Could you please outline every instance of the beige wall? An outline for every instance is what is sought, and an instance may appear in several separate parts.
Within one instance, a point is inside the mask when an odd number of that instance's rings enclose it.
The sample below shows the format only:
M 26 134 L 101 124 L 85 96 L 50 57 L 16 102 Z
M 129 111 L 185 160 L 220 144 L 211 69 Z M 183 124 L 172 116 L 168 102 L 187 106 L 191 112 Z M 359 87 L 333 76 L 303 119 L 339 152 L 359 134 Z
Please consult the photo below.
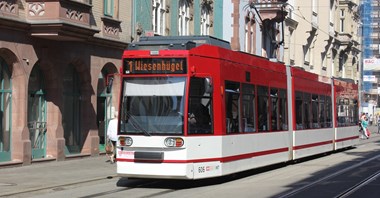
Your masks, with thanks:
M 328 77 L 342 77 L 357 80 L 360 75 L 356 68 L 360 60 L 359 45 L 359 38 L 357 34 L 358 22 L 355 6 L 349 9 L 347 1 L 319 1 L 313 13 L 313 1 L 293 0 L 291 19 L 288 19 L 285 31 L 286 46 L 284 52 L 284 63 L 302 67 L 307 71 Z M 340 9 L 345 9 L 345 31 L 339 33 L 340 15 Z M 339 54 L 343 51 L 348 56 L 347 61 L 345 62 L 343 71 L 339 71 Z M 358 0 L 352 0 L 350 5 L 359 4 Z M 338 55 L 333 57 L 334 49 Z M 293 28 L 294 24 L 298 24 L 292 33 Z M 329 11 L 332 6 L 332 12 Z M 330 2 L 334 3 L 330 6 Z M 350 48 L 351 44 L 354 47 Z M 307 48 L 308 53 L 305 52 Z

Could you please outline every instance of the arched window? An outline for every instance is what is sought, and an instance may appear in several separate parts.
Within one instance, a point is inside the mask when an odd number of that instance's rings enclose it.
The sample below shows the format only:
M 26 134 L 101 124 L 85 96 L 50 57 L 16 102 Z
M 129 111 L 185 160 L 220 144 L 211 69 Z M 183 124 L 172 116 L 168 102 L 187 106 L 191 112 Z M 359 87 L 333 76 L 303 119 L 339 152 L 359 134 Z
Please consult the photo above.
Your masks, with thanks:
M 30 137 L 32 148 L 32 158 L 34 159 L 38 158 L 42 158 L 46 156 L 46 110 L 46 105 L 44 85 L 44 79 L 42 73 L 38 64 L 34 66 L 29 78 L 28 91 L 28 126 L 30 133 Z
M 343 71 L 344 65 L 347 59 L 347 55 L 343 52 L 345 51 L 341 51 L 339 55 L 339 71 Z
M 177 34 L 181 36 L 188 35 L 189 35 L 189 31 L 190 15 L 190 2 L 187 0 L 180 0 L 179 5 L 179 14 L 178 23 L 179 29 L 178 27 L 179 33 Z
M 165 0 L 153 0 L 153 7 L 152 18 L 152 22 L 154 33 L 160 35 L 165 36 L 165 23 L 166 5 Z
M 12 88 L 11 81 L 11 73 L 7 64 L 4 59 L 0 58 L 0 129 L 1 127 L 0 136 L 0 161 L 9 161 L 11 158 L 11 141 L 10 143 L 11 137 L 11 98 L 12 93 L 11 86 Z
M 212 9 L 211 6 L 211 4 L 206 2 L 203 2 L 201 6 L 201 21 L 200 34 L 203 35 L 209 35 L 210 33 L 211 21 L 210 17 Z
M 113 111 L 117 111 L 117 107 L 115 103 L 112 102 L 113 98 L 112 95 L 116 92 L 112 90 L 113 85 L 113 81 L 115 77 L 114 74 L 117 73 L 117 69 L 112 65 L 106 65 L 102 70 L 98 77 L 97 94 L 97 115 L 98 133 L 100 142 L 99 143 L 99 148 L 100 152 L 105 152 L 106 134 L 107 130 L 109 121 L 113 118 Z

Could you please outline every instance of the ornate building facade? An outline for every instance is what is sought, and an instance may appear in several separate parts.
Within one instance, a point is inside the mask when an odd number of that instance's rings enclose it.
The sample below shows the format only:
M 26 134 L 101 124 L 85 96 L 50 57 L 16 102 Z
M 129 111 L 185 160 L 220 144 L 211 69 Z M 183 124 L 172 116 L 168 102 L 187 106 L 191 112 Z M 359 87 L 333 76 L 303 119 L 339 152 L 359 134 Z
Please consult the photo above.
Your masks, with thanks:
M 0 122 L 1 126 L 0 137 L 0 165 L 21 164 L 29 164 L 34 161 L 45 160 L 63 160 L 68 157 L 97 155 L 102 151 L 105 137 L 104 130 L 112 108 L 117 102 L 117 98 L 112 96 L 114 92 L 105 92 L 106 80 L 113 77 L 117 78 L 118 69 L 121 63 L 120 58 L 131 37 L 130 28 L 130 1 L 107 0 L 103 1 L 75 0 L 53 0 L 47 1 L 25 0 L 1 0 L 0 5 L 0 65 L 1 87 Z

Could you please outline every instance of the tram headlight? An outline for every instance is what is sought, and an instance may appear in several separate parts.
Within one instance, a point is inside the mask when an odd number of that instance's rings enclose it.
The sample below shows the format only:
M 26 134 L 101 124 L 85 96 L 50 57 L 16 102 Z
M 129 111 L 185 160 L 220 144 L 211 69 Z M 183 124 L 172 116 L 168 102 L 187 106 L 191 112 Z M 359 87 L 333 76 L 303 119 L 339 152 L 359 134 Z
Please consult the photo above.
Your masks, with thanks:
M 166 138 L 164 142 L 165 146 L 170 147 L 182 147 L 184 144 L 184 140 L 182 138 L 174 137 L 168 137 L 170 138 Z
M 119 142 L 120 146 L 131 146 L 133 143 L 133 141 L 131 137 L 126 137 L 120 136 L 119 138 Z

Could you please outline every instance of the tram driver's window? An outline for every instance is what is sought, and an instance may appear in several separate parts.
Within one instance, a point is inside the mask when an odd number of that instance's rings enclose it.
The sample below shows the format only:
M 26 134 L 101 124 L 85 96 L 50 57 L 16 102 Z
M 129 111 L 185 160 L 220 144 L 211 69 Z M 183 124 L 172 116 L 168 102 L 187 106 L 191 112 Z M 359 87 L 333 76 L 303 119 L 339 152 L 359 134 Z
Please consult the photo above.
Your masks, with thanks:
M 188 134 L 208 134 L 212 133 L 212 96 L 211 89 L 207 89 L 207 82 L 205 78 L 200 78 L 194 77 L 190 79 L 189 105 L 188 108 Z
M 226 108 L 226 127 L 227 133 L 238 133 L 240 130 L 240 84 L 236 82 L 234 82 L 226 81 L 225 88 L 225 96 L 226 102 L 225 100 Z

